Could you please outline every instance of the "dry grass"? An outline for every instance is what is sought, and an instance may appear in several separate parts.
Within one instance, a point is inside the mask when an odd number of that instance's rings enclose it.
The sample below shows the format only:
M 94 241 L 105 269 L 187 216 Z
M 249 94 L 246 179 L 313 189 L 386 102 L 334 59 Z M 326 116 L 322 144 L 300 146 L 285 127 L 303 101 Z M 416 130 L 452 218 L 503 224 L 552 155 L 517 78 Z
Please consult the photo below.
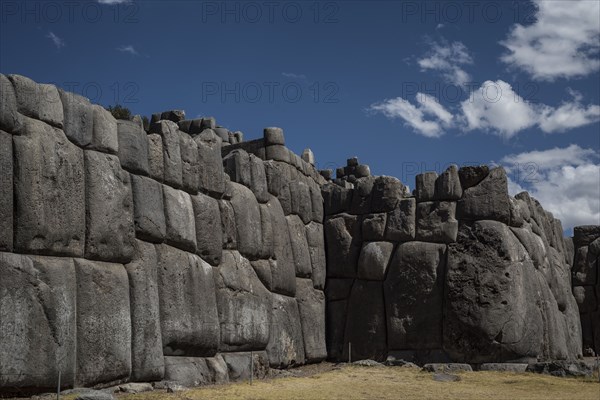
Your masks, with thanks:
M 519 374 L 504 372 L 479 372 L 461 373 L 461 382 L 437 382 L 432 379 L 432 374 L 413 369 L 398 367 L 364 367 L 350 366 L 340 369 L 302 378 L 286 378 L 258 381 L 251 385 L 247 382 L 228 385 L 199 388 L 170 394 L 163 392 L 155 392 L 120 397 L 120 400 L 138 400 L 142 399 L 165 400 L 235 399 L 239 400 L 260 399 L 272 400 L 286 399 L 303 400 L 338 399 L 342 400 L 361 399 L 410 399 L 505 400 L 552 400 L 556 399 L 575 400 L 600 400 L 600 384 L 597 380 L 587 379 L 560 378 L 528 373 Z

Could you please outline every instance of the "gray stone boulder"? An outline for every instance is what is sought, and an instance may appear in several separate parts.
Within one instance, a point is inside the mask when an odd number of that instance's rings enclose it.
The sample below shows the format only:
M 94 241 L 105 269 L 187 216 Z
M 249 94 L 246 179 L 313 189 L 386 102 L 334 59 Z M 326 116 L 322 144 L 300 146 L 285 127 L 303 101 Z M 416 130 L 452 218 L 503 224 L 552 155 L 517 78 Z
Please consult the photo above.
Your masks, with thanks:
M 236 251 L 224 251 L 222 263 L 216 271 L 215 281 L 217 290 L 217 301 L 221 333 L 220 350 L 228 351 L 262 350 L 266 348 L 269 338 L 269 332 L 271 321 L 272 299 L 271 293 L 267 290 L 256 275 L 249 261 Z
M 312 222 L 306 226 L 306 235 L 310 257 L 311 265 L 311 277 L 313 281 L 313 285 L 317 289 L 323 290 L 325 286 L 326 274 L 326 258 L 325 243 L 323 225 L 315 222 Z
M 590 245 L 593 241 L 600 237 L 600 225 L 586 225 L 582 226 L 578 226 L 574 228 L 574 234 L 573 241 L 574 239 L 575 248 L 577 248 Z
M 4 131 L 0 131 L 0 171 L 3 171 L 0 175 L 0 251 L 13 251 L 13 205 L 14 201 L 13 196 L 13 149 L 12 136 Z
M 324 209 L 325 215 L 332 215 L 344 212 L 349 212 L 351 208 L 353 191 L 349 189 L 343 188 L 336 184 L 330 183 L 322 186 L 321 190 L 324 201 Z
M 327 296 L 326 315 L 326 344 L 328 359 L 342 361 L 342 356 L 345 342 L 344 338 L 346 325 L 348 300 L 347 299 L 335 301 L 330 300 L 329 296 Z M 347 356 L 345 360 L 347 361 Z
M 527 252 L 507 226 L 496 221 L 479 221 L 471 225 L 466 224 L 460 227 L 457 243 L 449 246 L 444 325 L 444 348 L 454 360 L 474 363 L 501 362 L 527 357 L 554 359 L 564 359 L 578 356 L 576 348 L 581 339 L 566 336 L 570 329 L 577 333 L 580 329 L 569 322 L 570 318 L 562 313 L 543 273 L 537 270 Z M 570 340 L 575 342 L 571 345 L 566 344 Z
M 393 243 L 379 241 L 381 242 L 364 242 L 362 248 L 358 262 L 358 278 L 368 280 L 384 280 L 392 253 L 394 247 Z
M 229 175 L 231 182 L 235 182 L 252 189 L 252 172 L 250 156 L 247 152 L 241 149 L 236 149 L 227 154 L 223 159 L 223 167 L 225 172 Z
M 395 252 L 383 287 L 384 291 L 387 321 L 388 341 L 388 347 L 393 350 L 414 349 L 438 349 L 442 347 L 442 332 L 444 285 L 444 273 L 446 266 L 446 246 L 442 244 L 419 242 L 408 242 L 399 245 Z
M 86 243 L 85 252 L 86 258 L 96 260 L 125 263 L 130 261 L 133 255 L 133 249 L 135 237 L 134 214 L 131 183 L 129 174 L 121 168 L 118 157 L 90 150 L 84 152 L 85 162 L 86 194 Z
M 396 177 L 380 176 L 375 179 L 372 193 L 371 208 L 372 212 L 388 212 L 393 210 L 406 193 L 407 189 Z
M 311 261 L 308 243 L 307 240 L 305 227 L 301 219 L 296 215 L 291 215 L 286 217 L 290 238 L 290 242 L 294 261 L 296 277 L 301 277 L 310 278 L 312 271 Z
M 272 268 L 271 272 L 272 286 L 270 290 L 276 293 L 282 294 L 290 296 L 294 296 L 296 292 L 295 268 L 294 257 L 286 218 L 282 208 L 277 198 L 272 197 L 266 205 L 270 212 L 273 232 L 273 250 L 276 263 L 271 264 Z
M 256 260 L 250 262 L 256 274 L 265 287 L 270 291 L 272 291 L 273 283 L 272 274 L 272 270 L 277 269 L 277 260 L 268 259 L 270 260 Z
M 311 280 L 297 278 L 297 289 L 296 300 L 298 304 L 304 344 L 305 357 L 307 362 L 317 362 L 323 360 L 327 357 L 327 352 L 325 336 L 325 296 L 322 291 L 314 289 Z
M 264 164 L 262 160 L 258 157 L 252 154 L 249 157 L 249 162 L 251 181 L 251 185 L 250 187 L 258 201 L 261 203 L 266 203 L 270 197 L 268 189 L 266 173 Z
M 17 102 L 13 86 L 9 79 L 4 75 L 0 73 L 0 129 L 4 130 L 10 133 L 14 133 L 19 131 L 21 127 L 21 123 L 22 116 L 17 110 Z
M 214 374 L 207 364 L 206 358 L 194 357 L 178 357 L 169 356 L 164 357 L 165 371 L 165 379 L 171 382 L 174 382 L 185 387 L 195 387 L 207 385 L 214 383 Z
M 212 198 L 202 194 L 191 196 L 195 219 L 197 250 L 198 255 L 210 264 L 214 266 L 219 265 L 222 255 L 222 250 L 223 238 L 221 224 L 221 216 L 218 201 Z
M 152 125 L 150 133 L 155 133 L 160 135 L 162 139 L 163 151 L 163 178 L 165 183 L 175 188 L 181 188 L 183 184 L 183 169 L 181 156 L 180 139 L 180 132 L 176 123 L 170 121 L 162 120 Z M 200 165 L 202 165 L 201 160 L 199 160 Z
M 130 307 L 128 275 L 123 265 L 76 259 L 75 264 L 77 280 L 77 367 L 75 384 L 89 386 L 101 383 L 130 378 L 132 353 L 131 340 L 132 328 Z
M 99 151 L 111 154 L 117 155 L 119 146 L 117 121 L 105 108 L 99 105 L 92 105 L 93 113 L 93 118 L 92 141 L 90 148 Z
M 161 120 L 168 120 L 177 123 L 181 121 L 185 120 L 185 111 L 183 110 L 170 110 L 161 113 Z
M 356 277 L 358 259 L 362 245 L 362 240 L 359 220 L 356 216 L 352 216 L 345 214 L 326 219 L 324 227 L 326 244 L 327 248 L 327 273 L 328 277 L 343 278 L 352 278 Z
M 435 182 L 435 199 L 445 201 L 454 201 L 460 199 L 462 196 L 462 189 L 458 172 L 458 168 L 456 165 L 452 165 L 439 176 Z
M 205 358 L 207 365 L 212 373 L 212 377 L 215 384 L 224 384 L 229 382 L 229 377 L 228 368 L 222 355 L 218 353 L 215 357 Z
M 265 169 L 265 173 L 267 181 L 267 186 L 268 190 L 271 194 L 278 197 L 282 189 L 282 188 L 288 184 L 290 180 L 290 172 L 287 164 L 276 161 L 270 160 L 263 163 Z
M 595 293 L 595 286 L 574 286 L 573 289 L 573 295 L 576 301 L 580 312 L 583 313 L 590 313 L 596 311 L 597 307 L 597 301 Z
M 212 195 L 222 195 L 225 191 L 226 182 L 223 170 L 223 163 L 221 153 L 222 140 L 210 129 L 205 129 L 201 134 L 194 137 L 195 142 L 198 146 L 198 161 L 201 166 L 200 170 L 199 185 L 201 190 Z
M 351 360 L 370 359 L 383 362 L 387 357 L 387 338 L 385 312 L 385 305 L 383 291 L 383 282 L 373 281 L 355 280 L 348 303 L 346 324 L 342 359 L 347 360 L 349 355 L 349 344 L 350 342 L 352 351 Z
M 148 153 L 149 175 L 150 177 L 159 182 L 164 182 L 164 156 L 162 139 L 159 134 L 154 133 L 147 135 L 148 147 Z
M 491 170 L 489 174 L 477 185 L 464 190 L 462 198 L 458 201 L 457 208 L 457 218 L 461 220 L 494 220 L 509 224 L 510 218 L 510 207 L 506 173 L 502 167 L 498 167 Z
M 195 141 L 186 132 L 178 131 L 180 143 L 180 149 L 182 169 L 182 185 L 183 189 L 190 193 L 194 194 L 198 192 L 199 186 L 199 178 L 201 166 L 198 157 L 198 147 Z
M 123 120 L 117 120 L 118 138 L 118 157 L 123 168 L 130 172 L 142 175 L 147 176 L 149 172 L 148 157 L 148 141 L 146 137 L 146 133 L 141 124 L 135 121 Z
M 251 352 L 241 352 L 221 353 L 227 367 L 230 382 L 243 381 L 249 381 L 252 374 L 255 379 L 262 379 L 267 376 L 269 369 L 269 359 L 267 353 L 265 351 Z
M 355 183 L 355 188 L 353 191 L 351 199 L 351 205 L 348 211 L 353 214 L 363 214 L 367 213 L 371 211 L 372 195 L 373 190 L 376 178 L 371 176 L 359 179 L 357 179 Z
M 276 127 L 268 127 L 263 129 L 263 136 L 265 145 L 285 145 L 285 141 L 283 129 Z
M 312 202 L 309 186 L 304 181 L 303 176 L 297 180 L 290 182 L 289 186 L 291 203 L 291 210 L 293 214 L 298 215 L 304 224 L 308 224 L 312 219 L 312 210 L 311 206 Z
M 527 371 L 528 364 L 524 363 L 484 363 L 479 366 L 479 371 L 493 371 L 502 372 L 523 373 Z
M 86 148 L 92 144 L 93 136 L 94 111 L 88 99 L 76 94 L 59 89 L 59 93 L 64 113 L 64 131 L 68 139 L 77 145 Z
M 262 245 L 261 223 L 260 210 L 257 200 L 251 190 L 244 186 L 232 181 L 230 185 L 232 192 L 231 206 L 233 207 L 237 232 L 237 247 L 241 254 L 248 258 L 253 260 L 259 258 Z
M 259 252 L 259 257 L 262 259 L 269 259 L 274 257 L 273 234 L 273 228 L 270 207 L 266 204 L 259 204 L 260 211 L 261 233 L 261 248 Z
M 164 355 L 175 356 L 204 357 L 215 355 L 218 349 L 220 332 L 217 308 L 217 298 L 213 273 L 213 268 L 197 256 L 166 245 L 162 244 L 156 246 L 158 261 L 158 282 L 163 351 Z
M 223 200 L 219 200 L 219 209 L 221 217 L 222 235 L 223 245 L 223 249 L 237 249 L 237 233 L 236 228 L 235 215 L 233 207 L 230 201 Z
M 423 371 L 429 372 L 440 373 L 447 373 L 468 372 L 473 372 L 472 368 L 469 364 L 459 363 L 428 363 L 423 366 Z
M 416 176 L 415 182 L 416 184 L 415 191 L 417 202 L 432 201 L 435 199 L 436 182 L 438 178 L 437 172 L 426 172 Z
M 477 185 L 486 178 L 490 171 L 488 165 L 482 165 L 478 166 L 464 166 L 460 168 L 458 172 L 461 185 L 463 190 L 465 190 L 469 188 Z
M 456 213 L 456 202 L 439 201 L 441 202 L 435 202 L 422 202 L 417 204 L 416 217 L 416 239 L 420 241 L 447 243 L 455 242 L 458 231 L 458 222 L 455 217 Z
M 414 240 L 416 233 L 416 207 L 417 203 L 415 198 L 406 198 L 399 201 L 398 206 L 392 211 L 387 214 L 387 223 L 384 236 L 385 240 L 400 242 Z
M 363 216 L 362 223 L 362 234 L 363 240 L 370 241 L 380 241 L 384 239 L 385 232 L 387 219 L 387 214 L 383 213 L 379 213 L 377 214 L 368 214 Z
M 163 190 L 165 210 L 166 228 L 166 242 L 171 245 L 193 253 L 197 248 L 196 238 L 195 217 L 191 198 L 188 193 L 163 185 Z
M 303 363 L 305 358 L 304 349 L 304 344 L 301 325 L 301 320 L 296 299 L 290 297 L 277 294 L 273 294 L 272 313 L 272 322 L 270 326 L 270 331 L 269 342 L 266 348 L 270 366 L 274 368 L 285 368 L 294 365 L 299 365 Z
M 132 327 L 131 329 L 132 369 L 131 380 L 143 382 L 160 380 L 164 378 L 164 364 L 160 318 L 159 294 L 157 269 L 158 259 L 154 245 L 142 241 L 136 240 L 134 257 L 131 263 L 125 265 L 129 281 L 130 301 Z
M 83 151 L 68 141 L 63 132 L 39 121 L 24 117 L 23 124 L 23 135 L 13 136 L 14 178 L 14 200 L 16 206 L 14 216 L 14 247 L 17 252 L 82 257 L 84 252 L 86 217 L 84 177 L 84 162 Z
M 163 190 L 162 185 L 158 182 L 152 179 L 131 174 L 131 183 L 133 195 L 134 223 L 136 236 L 141 239 L 146 241 L 160 243 L 164 241 L 166 236 L 166 223 Z
M 322 223 L 324 218 L 324 201 L 321 192 L 320 185 L 313 181 L 308 180 L 309 184 L 311 200 L 312 220 L 313 222 Z
M 40 120 L 55 127 L 63 128 L 63 108 L 59 93 L 57 89 L 54 85 L 46 84 L 39 84 L 26 77 L 18 75 L 8 75 L 8 79 L 12 82 L 16 99 L 16 103 L 18 112 L 28 117 Z
M 64 385 L 70 386 L 74 384 L 76 345 L 76 279 L 73 261 L 69 258 L 34 257 L 8 253 L 0 253 L 0 319 L 1 323 L 0 340 L 0 388 L 20 388 L 55 389 L 60 370 Z
M 597 267 L 597 256 L 590 254 L 588 245 L 583 247 L 579 247 L 576 251 L 572 271 L 573 285 L 595 285 L 597 281 L 598 268 Z
M 116 398 L 114 395 L 106 390 L 85 389 L 81 391 L 78 391 L 76 396 L 73 398 L 76 400 L 115 400 Z

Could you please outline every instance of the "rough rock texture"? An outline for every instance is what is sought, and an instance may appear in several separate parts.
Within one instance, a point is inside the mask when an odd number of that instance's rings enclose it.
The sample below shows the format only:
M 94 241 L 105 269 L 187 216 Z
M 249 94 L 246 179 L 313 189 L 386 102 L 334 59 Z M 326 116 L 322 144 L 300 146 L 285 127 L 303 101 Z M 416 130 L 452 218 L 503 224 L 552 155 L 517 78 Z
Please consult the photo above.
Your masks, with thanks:
M 271 270 L 272 288 L 273 292 L 290 296 L 294 296 L 296 292 L 296 288 L 294 256 L 292 250 L 288 230 L 287 221 L 282 208 L 277 198 L 272 197 L 267 204 L 271 217 L 273 232 L 273 250 L 276 262 Z
M 261 283 L 248 260 L 240 255 L 238 251 L 224 251 L 222 262 L 216 273 L 215 281 L 217 290 L 217 300 L 221 335 L 220 350 L 237 351 L 264 350 L 268 344 L 271 319 L 272 300 L 271 294 Z
M 272 319 L 270 327 L 270 331 L 269 342 L 266 349 L 269 359 L 270 367 L 279 368 L 302 364 L 305 358 L 303 336 L 297 302 L 294 298 L 276 294 L 272 294 Z
M 313 285 L 317 289 L 323 290 L 325 285 L 326 275 L 326 256 L 323 225 L 315 222 L 310 222 L 306 227 L 306 236 L 308 245 L 312 270 L 311 271 L 311 277 L 313 281 Z
M 77 359 L 76 384 L 83 385 L 90 385 L 130 378 L 131 371 L 131 320 L 128 275 L 123 265 L 76 259 L 75 264 L 77 283 Z
M 322 291 L 314 289 L 311 280 L 297 278 L 297 292 L 296 299 L 297 299 L 304 342 L 304 349 L 307 362 L 315 362 L 323 360 L 327 357 L 327 353 L 325 341 L 325 297 Z
M 144 382 L 164 379 L 164 366 L 160 320 L 158 277 L 157 265 L 158 259 L 154 245 L 136 240 L 134 257 L 132 262 L 125 266 L 129 281 L 130 303 L 132 327 L 131 335 L 132 359 L 132 380 Z
M 141 124 L 136 121 L 117 120 L 118 132 L 118 156 L 121 163 L 122 167 L 128 171 L 142 175 L 148 175 L 149 171 L 148 158 L 148 143 L 145 132 Z
M 475 186 L 469 188 L 464 191 L 463 196 L 458 202 L 457 207 L 457 215 L 459 219 L 470 220 L 496 220 L 504 223 L 508 223 L 510 219 L 510 212 L 506 173 L 503 168 L 499 167 L 493 169 L 482 181 Z
M 262 243 L 261 238 L 261 222 L 260 209 L 257 201 L 251 190 L 246 187 L 236 183 L 231 182 L 232 197 L 231 204 L 233 206 L 237 231 L 237 245 L 241 254 L 251 259 L 255 259 L 259 258 Z
M 26 118 L 23 124 L 24 134 L 13 137 L 14 149 L 14 198 L 15 202 L 14 227 L 14 248 L 18 252 L 81 257 L 84 251 L 86 216 L 84 178 L 84 162 L 83 151 L 68 141 L 63 132 L 39 121 Z
M 390 258 L 394 247 L 393 243 L 385 242 L 364 242 L 358 262 L 358 278 L 368 280 L 384 280 L 387 270 Z
M 294 215 L 286 216 L 290 238 L 296 274 L 297 277 L 310 277 L 312 273 L 311 261 L 308 243 L 306 236 L 306 232 L 304 224 L 298 216 Z
M 158 280 L 163 351 L 165 355 L 180 356 L 202 357 L 213 356 L 217 352 L 220 332 L 217 311 L 217 302 L 213 268 L 196 255 L 162 244 L 156 246 L 158 258 Z
M 424 241 L 444 243 L 450 243 L 456 241 L 456 237 L 458 230 L 458 222 L 455 217 L 456 213 L 456 203 L 452 202 L 440 201 L 442 202 L 422 202 L 417 204 L 416 233 L 416 239 L 420 241 Z
M 57 89 L 54 85 L 37 83 L 26 77 L 18 75 L 9 75 L 8 78 L 12 83 L 16 97 L 16 103 L 18 112 L 28 117 L 37 119 L 58 128 L 63 128 L 63 106 Z
M 4 75 L 0 73 L 0 129 L 7 131 L 7 132 L 12 133 L 19 131 L 21 127 L 21 122 L 22 116 L 17 110 L 17 102 L 13 85 L 9 79 Z
M 198 161 L 201 166 L 200 170 L 199 185 L 200 189 L 208 193 L 221 195 L 225 190 L 225 174 L 223 171 L 221 151 L 222 140 L 210 129 L 206 129 L 199 135 L 194 138 L 198 148 Z
M 159 182 L 163 182 L 164 178 L 164 158 L 162 138 L 159 134 L 147 134 L 148 146 L 148 152 L 149 174 L 150 177 Z
M 106 154 L 86 149 L 85 154 L 86 202 L 86 241 L 85 256 L 89 259 L 125 263 L 131 260 L 133 253 L 133 248 L 135 237 L 133 202 L 130 178 L 129 174 L 122 169 L 116 156 Z
M 196 252 L 196 233 L 194 212 L 190 195 L 185 192 L 163 185 L 166 225 L 166 240 L 169 244 L 187 251 L 192 252 Z
M 151 242 L 159 243 L 164 241 L 166 234 L 166 224 L 163 191 L 162 185 L 158 182 L 152 179 L 131 174 L 131 182 L 133 197 L 134 221 L 136 236 L 141 239 Z
M 156 133 L 160 135 L 162 139 L 164 168 L 163 173 L 164 182 L 169 185 L 176 188 L 181 188 L 183 183 L 183 171 L 180 146 L 180 133 L 176 124 L 171 121 L 163 120 L 159 121 L 151 127 L 151 133 Z
M 387 223 L 385 233 L 385 239 L 392 241 L 407 241 L 414 240 L 416 233 L 416 202 L 415 198 L 400 199 L 399 206 L 389 213 L 388 214 Z
M 197 193 L 199 188 L 199 182 L 200 166 L 198 158 L 198 147 L 195 141 L 187 134 L 181 131 L 178 131 L 179 135 L 182 170 L 182 185 L 183 189 L 193 194 Z
M 218 201 L 203 194 L 199 194 L 191 197 L 192 201 L 195 219 L 197 249 L 197 253 L 206 261 L 213 266 L 217 266 L 221 262 L 223 237 L 221 226 L 221 216 Z
M 325 222 L 324 228 L 327 246 L 327 262 L 328 268 L 327 277 L 350 278 L 356 277 L 357 265 L 362 243 L 360 232 L 361 232 L 358 217 L 342 214 L 337 216 L 328 218 Z
M 228 369 L 229 380 L 233 382 L 238 381 L 248 381 L 253 371 L 253 377 L 260 379 L 266 377 L 269 369 L 269 361 L 267 353 L 263 351 L 253 353 L 247 352 L 239 352 L 223 353 L 222 356 Z M 253 365 L 251 368 L 251 362 Z
M 12 251 L 13 249 L 13 194 L 13 151 L 12 136 L 4 131 L 0 131 L 0 220 L 0 251 Z

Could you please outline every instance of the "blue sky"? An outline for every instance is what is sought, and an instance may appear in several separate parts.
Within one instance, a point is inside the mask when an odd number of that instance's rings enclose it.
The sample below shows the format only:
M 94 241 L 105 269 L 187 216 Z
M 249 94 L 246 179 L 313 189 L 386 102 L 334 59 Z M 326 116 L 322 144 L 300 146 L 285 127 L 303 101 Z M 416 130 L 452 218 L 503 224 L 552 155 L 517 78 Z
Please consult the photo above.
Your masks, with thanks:
M 600 224 L 600 3 L 596 0 L 572 1 L 427 1 L 284 1 L 280 2 L 204 1 L 1 1 L 0 6 L 0 72 L 22 74 L 40 82 L 51 82 L 84 95 L 103 105 L 120 103 L 143 115 L 175 108 L 184 109 L 189 117 L 213 115 L 222 126 L 243 131 L 247 139 L 260 137 L 265 126 L 284 127 L 288 146 L 299 153 L 307 146 L 314 150 L 320 168 L 341 166 L 354 154 L 376 174 L 397 176 L 412 188 L 415 174 L 427 170 L 441 170 L 449 164 L 500 163 L 509 170 L 511 192 L 527 189 L 569 227 L 583 223 Z

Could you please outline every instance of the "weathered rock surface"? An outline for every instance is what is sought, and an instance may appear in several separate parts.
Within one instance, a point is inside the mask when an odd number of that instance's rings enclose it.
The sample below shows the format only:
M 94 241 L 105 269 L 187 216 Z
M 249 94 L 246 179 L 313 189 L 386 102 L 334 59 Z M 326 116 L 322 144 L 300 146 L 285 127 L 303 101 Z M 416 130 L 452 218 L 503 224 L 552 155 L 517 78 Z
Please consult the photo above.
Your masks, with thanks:
M 356 277 L 358 258 L 361 250 L 362 240 L 360 233 L 360 222 L 356 216 L 352 216 L 345 214 L 328 218 L 325 222 L 324 226 L 326 242 L 328 247 L 327 252 L 328 277 L 345 278 L 352 278 Z
M 422 202 L 417 204 L 416 217 L 416 239 L 420 241 L 436 242 L 441 243 L 450 243 L 455 241 L 458 230 L 458 222 L 455 217 L 456 213 L 456 202 L 451 202 L 442 201 L 440 202 Z
M 163 145 L 161 135 L 153 133 L 155 134 L 147 134 L 148 146 L 148 153 L 149 175 L 150 177 L 159 182 L 163 182 L 164 178 L 164 160 Z
M 193 137 L 198 147 L 198 161 L 201 166 L 200 170 L 199 183 L 200 189 L 210 194 L 218 195 L 222 195 L 225 190 L 225 174 L 223 171 L 223 167 L 221 153 L 221 148 L 222 140 L 210 129 L 205 129 L 200 135 Z
M 435 196 L 436 200 L 447 201 L 454 201 L 460 199 L 463 193 L 461 185 L 457 165 L 452 165 L 439 176 L 435 182 Z
M 261 235 L 261 222 L 260 209 L 257 201 L 251 190 L 246 187 L 231 181 L 232 196 L 231 203 L 233 207 L 237 232 L 237 247 L 242 255 L 250 259 L 259 259 L 262 244 Z
M 392 253 L 394 247 L 393 243 L 385 242 L 364 242 L 358 261 L 358 278 L 368 280 L 384 280 Z
M 130 378 L 131 371 L 131 320 L 128 275 L 123 265 L 76 259 L 75 264 L 77 280 L 77 359 L 76 384 L 81 385 L 92 385 L 102 382 L 107 382 Z
M 217 266 L 221 262 L 223 237 L 221 226 L 221 216 L 218 201 L 212 198 L 202 194 L 191 197 L 192 201 L 195 218 L 197 253 L 206 261 L 213 266 Z
M 266 377 L 269 370 L 269 360 L 265 351 L 251 353 L 249 352 L 239 352 L 223 353 L 222 356 L 226 364 L 230 381 L 234 382 L 239 381 L 249 381 L 252 371 L 254 379 L 261 379 Z
M 220 349 L 226 351 L 232 351 L 261 350 L 265 349 L 268 343 L 271 320 L 272 298 L 271 293 L 265 288 L 256 275 L 249 261 L 236 251 L 224 251 L 222 262 L 216 273 L 215 281 L 217 290 L 217 299 L 221 336 Z
M 185 192 L 163 185 L 163 190 L 165 210 L 166 228 L 166 239 L 167 243 L 192 253 L 196 251 L 197 244 L 196 239 L 195 217 L 190 195 Z
M 506 174 L 503 168 L 499 167 L 491 170 L 489 174 L 478 184 L 465 190 L 462 198 L 458 201 L 457 208 L 457 218 L 463 220 L 494 220 L 509 224 L 510 216 L 510 209 Z
M 271 274 L 272 284 L 271 291 L 273 292 L 290 296 L 294 296 L 296 292 L 296 286 L 295 273 L 296 269 L 287 226 L 287 221 L 282 208 L 277 198 L 272 197 L 266 205 L 269 210 L 271 217 L 273 232 L 273 250 L 276 262 L 272 266 Z
M 15 202 L 14 227 L 14 247 L 18 252 L 81 257 L 84 252 L 86 209 L 84 181 L 84 162 L 83 151 L 68 141 L 63 132 L 46 124 L 26 117 L 23 123 L 23 135 L 13 136 L 14 150 L 14 198 Z
M 54 85 L 37 83 L 26 77 L 18 75 L 8 75 L 8 79 L 12 82 L 16 99 L 16 103 L 18 112 L 28 117 L 37 119 L 58 128 L 63 128 L 63 106 L 57 89 Z
M 158 258 L 158 280 L 163 351 L 165 355 L 176 356 L 207 357 L 216 354 L 218 348 L 220 331 L 217 310 L 217 302 L 213 268 L 197 256 L 166 245 L 162 244 L 156 246 Z
M 326 275 L 326 256 L 323 225 L 315 222 L 312 222 L 306 226 L 306 236 L 309 250 L 311 265 L 311 277 L 313 281 L 313 285 L 317 289 L 323 290 L 325 285 Z
M 182 168 L 182 185 L 183 189 L 193 194 L 197 193 L 199 188 L 199 184 L 200 164 L 198 158 L 198 147 L 195 141 L 187 134 L 181 131 L 178 131 L 180 143 L 180 149 Z
M 284 368 L 289 366 L 302 364 L 305 356 L 304 351 L 304 344 L 297 302 L 294 298 L 276 294 L 273 294 L 272 311 L 272 318 L 270 329 L 269 342 L 266 349 L 269 359 L 270 366 L 274 368 Z
M 286 217 L 290 238 L 290 242 L 294 261 L 296 276 L 299 277 L 310 277 L 312 273 L 312 269 L 309 248 L 306 236 L 306 232 L 304 224 L 300 218 L 296 215 L 291 215 Z
M 145 132 L 140 124 L 136 121 L 122 120 L 117 120 L 118 134 L 118 156 L 123 168 L 133 173 L 144 175 L 148 175 L 149 171 L 148 158 L 148 143 Z
M 407 241 L 414 240 L 416 233 L 416 198 L 406 198 L 399 201 L 399 206 L 389 213 L 387 219 L 387 224 L 385 232 L 385 240 L 402 242 Z
M 169 185 L 175 188 L 181 188 L 183 183 L 183 170 L 180 145 L 180 133 L 176 124 L 171 121 L 163 120 L 159 121 L 151 127 L 151 133 L 156 133 L 160 135 L 162 139 L 164 168 L 163 173 L 164 182 Z
M 207 363 L 205 358 L 193 357 L 176 357 L 169 356 L 164 357 L 165 371 L 165 377 L 168 381 L 175 382 L 186 387 L 194 387 L 207 385 L 214 382 L 213 373 Z
M 13 249 L 13 193 L 13 151 L 12 136 L 4 131 L 0 131 L 0 220 L 0 251 L 12 251 Z
M 166 236 L 166 224 L 163 191 L 162 185 L 153 179 L 148 178 L 131 174 L 131 183 L 133 196 L 134 221 L 136 236 L 139 238 L 151 242 L 159 243 L 164 241 Z
M 17 101 L 13 86 L 10 80 L 4 75 L 0 73 L 0 129 L 4 130 L 10 133 L 14 133 L 20 130 L 22 116 L 17 110 Z
M 314 289 L 311 280 L 297 278 L 297 293 L 296 298 L 298 305 L 302 330 L 302 334 L 304 341 L 304 349 L 307 362 L 315 362 L 323 360 L 327 357 L 327 352 L 325 340 L 325 297 L 322 291 Z
M 86 198 L 86 243 L 85 254 L 86 258 L 96 260 L 125 263 L 132 259 L 135 236 L 133 200 L 130 178 L 129 174 L 122 169 L 116 156 L 89 150 L 85 150 L 84 154 L 85 158 Z

